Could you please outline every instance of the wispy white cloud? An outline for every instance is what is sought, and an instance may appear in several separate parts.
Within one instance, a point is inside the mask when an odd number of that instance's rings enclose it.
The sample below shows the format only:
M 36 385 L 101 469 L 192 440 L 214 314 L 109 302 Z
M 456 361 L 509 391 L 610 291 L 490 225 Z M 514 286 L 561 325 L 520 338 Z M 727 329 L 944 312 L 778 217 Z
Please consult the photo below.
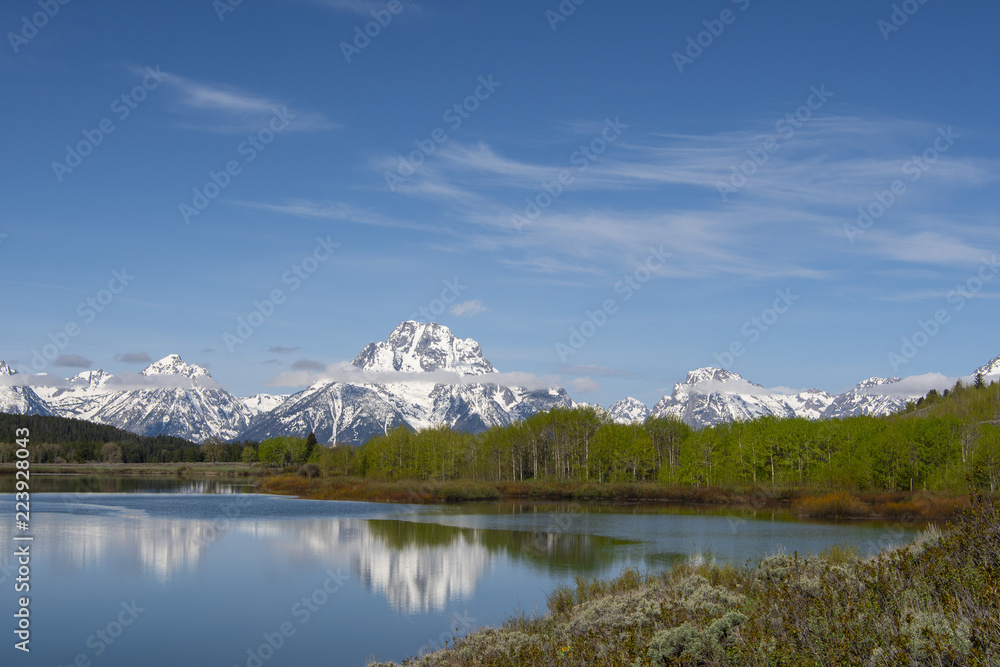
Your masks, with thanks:
M 285 101 L 267 97 L 229 84 L 202 82 L 173 73 L 164 73 L 164 86 L 174 94 L 174 101 L 182 118 L 181 126 L 188 129 L 227 133 L 253 132 L 265 128 L 276 112 L 287 113 L 290 122 L 284 132 L 304 132 L 333 129 L 338 125 L 318 112 L 298 108 Z
M 573 390 L 580 393 L 586 393 L 598 391 L 600 390 L 600 385 L 589 377 L 582 377 L 578 378 L 575 378 L 569 383 Z
M 445 227 L 422 224 L 393 218 L 342 202 L 319 202 L 302 199 L 292 199 L 276 204 L 246 201 L 236 201 L 230 202 L 240 206 L 310 219 L 317 219 L 379 227 L 410 229 L 446 235 L 450 233 Z
M 475 299 L 459 303 L 452 306 L 449 310 L 449 312 L 455 315 L 460 316 L 470 317 L 483 312 L 487 310 L 479 299 Z
M 397 194 L 437 202 L 468 230 L 469 242 L 482 249 L 508 250 L 507 260 L 542 273 L 604 272 L 624 268 L 641 258 L 641 246 L 664 239 L 677 260 L 661 271 L 663 276 L 690 277 L 724 274 L 762 279 L 779 278 L 826 279 L 832 277 L 831 236 L 840 236 L 843 253 L 859 252 L 886 262 L 911 262 L 950 266 L 966 263 L 980 250 L 975 241 L 986 223 L 972 209 L 957 214 L 949 204 L 967 191 L 1000 179 L 1000 161 L 970 157 L 957 146 L 946 152 L 913 183 L 903 171 L 905 163 L 937 139 L 939 125 L 896 118 L 833 115 L 815 118 L 789 138 L 724 202 L 718 187 L 774 133 L 774 118 L 750 129 L 706 135 L 639 134 L 631 129 L 582 170 L 571 159 L 580 135 L 599 132 L 600 125 L 578 122 L 563 126 L 567 148 L 565 161 L 538 162 L 514 157 L 516 146 L 501 150 L 490 144 L 449 142 L 396 188 Z M 843 227 L 857 218 L 857 208 L 871 203 L 874 191 L 904 177 L 908 183 L 905 201 L 853 247 L 844 236 Z M 517 234 L 511 215 L 524 213 L 526 198 L 535 199 L 562 171 L 568 171 L 573 179 L 556 199 Z M 904 234 L 891 229 L 889 219 L 909 212 L 914 223 Z M 386 156 L 372 160 L 375 170 L 394 170 L 399 156 Z M 602 207 L 593 206 L 599 194 Z
M 382 372 L 366 371 L 346 361 L 329 365 L 322 371 L 303 369 L 284 372 L 267 381 L 266 385 L 278 387 L 305 387 L 318 383 L 337 382 L 363 385 L 380 384 L 424 384 L 473 385 L 486 384 L 513 387 L 521 387 L 531 390 L 542 390 L 563 386 L 557 377 L 518 372 L 494 373 L 483 375 L 468 375 L 447 371 L 421 372 Z
M 563 375 L 580 376 L 589 376 L 606 377 L 623 376 L 632 375 L 628 371 L 597 365 L 569 365 L 563 364 L 556 366 L 556 372 Z
M 896 396 L 914 398 L 925 395 L 932 389 L 940 391 L 953 387 L 959 379 L 967 383 L 973 379 L 969 376 L 963 378 L 951 377 L 938 373 L 929 373 L 920 375 L 908 376 L 895 383 L 877 385 L 860 390 L 860 393 L 885 396 Z

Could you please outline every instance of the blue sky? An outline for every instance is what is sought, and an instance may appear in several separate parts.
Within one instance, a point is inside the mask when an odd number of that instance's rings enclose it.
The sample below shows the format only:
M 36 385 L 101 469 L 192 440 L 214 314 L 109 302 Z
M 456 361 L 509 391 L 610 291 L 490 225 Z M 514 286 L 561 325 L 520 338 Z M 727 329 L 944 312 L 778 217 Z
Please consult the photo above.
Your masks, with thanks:
M 630 394 L 651 405 L 690 369 L 721 364 L 762 385 L 840 391 L 869 376 L 964 375 L 998 354 L 999 268 L 989 263 L 1000 248 L 997 45 L 998 5 L 982 2 L 773 1 L 751 0 L 668 3 L 321 0 L 183 0 L 161 3 L 12 0 L 0 9 L 3 145 L 0 286 L 6 317 L 0 356 L 19 369 L 68 376 L 88 367 L 128 373 L 171 352 L 208 367 L 217 381 L 239 394 L 296 390 L 272 385 L 278 374 L 343 362 L 425 309 L 460 336 L 475 338 L 498 369 L 559 379 L 577 400 L 607 404 Z

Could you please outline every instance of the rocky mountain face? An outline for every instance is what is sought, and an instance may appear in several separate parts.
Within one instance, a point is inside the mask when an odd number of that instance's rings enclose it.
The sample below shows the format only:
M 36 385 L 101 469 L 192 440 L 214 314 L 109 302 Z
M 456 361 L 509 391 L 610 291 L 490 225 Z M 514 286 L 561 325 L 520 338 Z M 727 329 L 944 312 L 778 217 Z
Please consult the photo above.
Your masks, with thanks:
M 792 395 L 773 393 L 733 372 L 716 368 L 700 368 L 688 373 L 685 381 L 675 385 L 672 394 L 663 397 L 654 407 L 651 414 L 657 417 L 675 417 L 696 428 L 734 421 L 745 421 L 765 416 L 818 418 L 830 403 L 834 400 L 834 396 L 820 390 L 810 390 Z
M 353 361 L 352 366 L 369 378 L 364 381 L 319 380 L 307 389 L 291 396 L 278 407 L 253 419 L 242 437 L 260 439 L 279 434 L 305 435 L 312 430 L 321 442 L 361 443 L 371 437 L 403 425 L 416 429 L 445 424 L 457 429 L 478 432 L 495 425 L 505 425 L 553 407 L 569 407 L 573 403 L 563 389 L 534 390 L 497 384 L 490 376 L 499 373 L 484 356 L 478 343 L 470 339 L 458 339 L 446 326 L 409 321 L 399 324 L 384 342 L 369 343 Z
M 18 372 L 0 360 L 0 412 L 12 414 L 31 415 L 42 415 L 47 416 L 53 414 L 44 400 L 30 387 L 16 384 Z
M 631 397 L 627 397 L 610 406 L 607 411 L 609 418 L 614 422 L 620 424 L 641 423 L 649 416 L 651 412 L 647 406 L 637 399 Z
M 999 355 L 986 364 L 978 368 L 974 374 L 982 374 L 987 384 L 992 381 L 996 380 L 1000 380 L 1000 357 Z
M 891 414 L 905 409 L 907 402 L 919 398 L 919 394 L 910 396 L 883 392 L 878 390 L 900 382 L 901 378 L 887 378 L 873 377 L 859 383 L 853 388 L 837 397 L 822 414 L 823 418 L 841 418 L 857 416 L 878 416 Z
M 53 414 L 92 421 L 151 436 L 163 434 L 200 442 L 210 437 L 218 437 L 227 440 L 237 437 L 247 426 L 252 413 L 244 403 L 217 384 L 206 369 L 196 364 L 188 365 L 177 355 L 170 355 L 149 365 L 136 376 L 114 376 L 101 370 L 87 371 L 67 380 L 65 386 L 40 388 Z
M 138 375 L 112 375 L 101 370 L 86 371 L 66 380 L 52 378 L 51 386 L 42 386 L 46 376 L 35 376 L 30 383 L 0 360 L 0 412 L 65 416 L 108 424 L 146 435 L 166 434 L 200 442 L 210 437 L 259 440 L 276 435 L 306 435 L 312 430 L 321 442 L 359 443 L 399 426 L 420 429 L 444 424 L 471 432 L 519 421 L 546 409 L 577 406 L 562 388 L 535 390 L 503 384 L 497 369 L 486 359 L 477 341 L 457 338 L 446 326 L 409 321 L 399 324 L 384 341 L 369 343 L 355 358 L 342 378 L 320 378 L 309 387 L 292 395 L 257 394 L 239 399 L 218 385 L 205 368 L 171 355 L 151 364 Z M 605 412 L 616 423 L 642 422 L 649 416 L 673 416 L 696 428 L 766 416 L 818 419 L 890 414 L 905 409 L 906 403 L 919 397 L 894 388 L 900 378 L 870 378 L 838 396 L 819 390 L 785 393 L 770 391 L 733 372 L 716 368 L 694 369 L 651 409 L 631 396 L 616 403 Z M 1000 379 L 1000 356 L 976 370 L 988 381 Z

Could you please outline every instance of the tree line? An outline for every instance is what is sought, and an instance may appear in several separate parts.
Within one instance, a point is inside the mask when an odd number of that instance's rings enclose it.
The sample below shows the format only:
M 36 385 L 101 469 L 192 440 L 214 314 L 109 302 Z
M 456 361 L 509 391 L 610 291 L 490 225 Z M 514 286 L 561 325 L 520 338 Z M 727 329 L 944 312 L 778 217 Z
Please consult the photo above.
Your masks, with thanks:
M 466 479 L 497 483 L 533 480 L 605 483 L 652 481 L 688 486 L 804 486 L 862 491 L 961 490 L 968 480 L 992 490 L 1000 486 L 1000 385 L 966 387 L 960 384 L 940 395 L 934 390 L 898 415 L 815 421 L 769 417 L 694 430 L 676 418 L 650 418 L 641 424 L 615 424 L 593 408 L 555 409 L 508 426 L 498 426 L 478 434 L 462 433 L 443 426 L 416 432 L 403 427 L 373 438 L 359 448 L 340 447 L 320 454 L 323 471 L 389 481 L 405 479 Z
M 139 463 L 234 462 L 279 467 L 315 464 L 316 472 L 381 480 L 472 480 L 497 483 L 533 480 L 593 483 L 654 482 L 686 486 L 804 486 L 863 491 L 960 490 L 968 480 L 992 491 L 1000 487 L 1000 385 L 986 385 L 979 377 L 972 386 L 958 385 L 939 394 L 933 390 L 898 415 L 815 421 L 769 417 L 694 430 L 676 418 L 650 418 L 640 424 L 615 424 L 594 407 L 556 408 L 507 426 L 497 426 L 475 435 L 441 426 L 416 432 L 402 426 L 359 446 L 322 447 L 311 433 L 307 439 L 281 435 L 261 442 L 226 442 L 213 437 L 200 445 L 178 438 L 142 436 L 91 422 L 53 417 L 0 415 L 0 437 L 27 426 L 32 433 L 34 463 L 82 462 Z M 0 444 L 0 463 L 13 461 L 14 444 Z

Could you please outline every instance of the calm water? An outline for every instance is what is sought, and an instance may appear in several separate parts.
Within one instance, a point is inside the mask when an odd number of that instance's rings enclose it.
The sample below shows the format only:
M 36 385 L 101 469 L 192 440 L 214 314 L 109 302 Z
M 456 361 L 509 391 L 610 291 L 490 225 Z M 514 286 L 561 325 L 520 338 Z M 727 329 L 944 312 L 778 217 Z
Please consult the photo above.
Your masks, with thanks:
M 546 592 L 580 574 L 609 577 L 627 566 L 651 568 L 710 553 L 718 561 L 742 562 L 778 551 L 817 552 L 830 545 L 852 543 L 868 553 L 910 539 L 912 530 L 884 524 L 812 524 L 769 513 L 710 514 L 644 505 L 601 505 L 480 503 L 460 506 L 418 506 L 312 501 L 249 494 L 239 481 L 118 480 L 113 493 L 82 493 L 107 482 L 70 478 L 46 481 L 50 488 L 71 490 L 32 495 L 31 656 L 14 649 L 13 495 L 0 495 L 8 510 L 0 527 L 0 571 L 5 665 L 84 665 L 230 667 L 362 665 L 370 658 L 399 660 L 485 624 L 498 623 L 514 611 L 544 612 Z

